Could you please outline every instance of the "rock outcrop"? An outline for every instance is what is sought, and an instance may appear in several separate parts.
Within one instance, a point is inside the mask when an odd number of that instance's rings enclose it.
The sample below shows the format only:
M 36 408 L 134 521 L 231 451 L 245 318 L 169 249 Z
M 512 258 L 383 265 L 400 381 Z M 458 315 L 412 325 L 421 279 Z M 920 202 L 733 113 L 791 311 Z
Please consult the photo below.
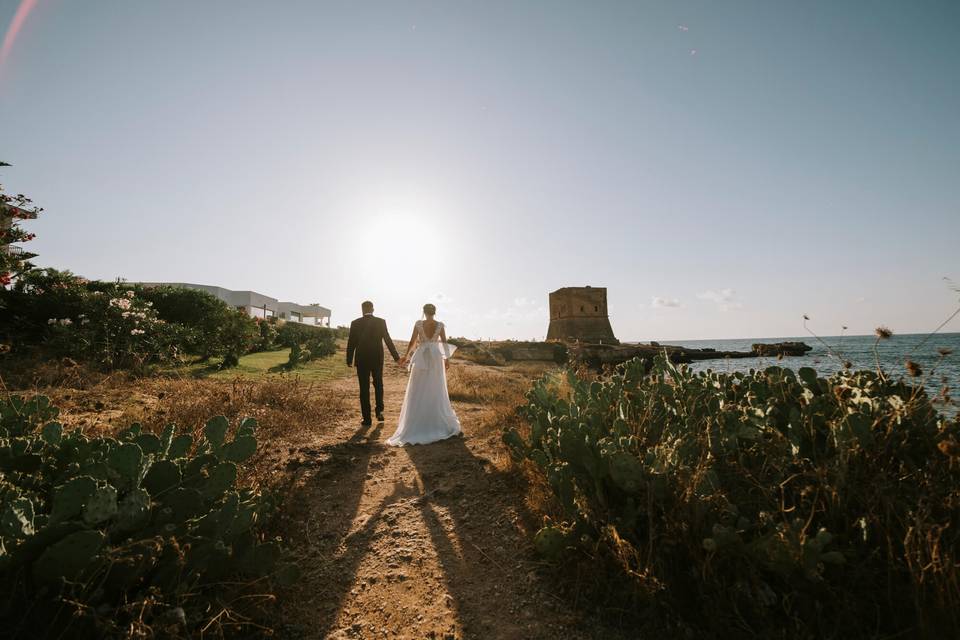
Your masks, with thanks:
M 751 358 L 777 356 L 803 356 L 813 348 L 801 342 L 782 342 L 769 344 L 754 344 L 751 351 L 719 351 L 711 348 L 695 349 L 680 346 L 662 345 L 658 343 L 621 345 L 582 344 L 570 347 L 570 359 L 595 368 L 600 368 L 606 365 L 617 365 L 637 357 L 650 359 L 665 352 L 673 363 L 686 363 L 705 360 Z
M 689 363 L 693 361 L 765 357 L 804 356 L 813 348 L 803 342 L 783 342 L 768 344 L 752 344 L 752 351 L 720 351 L 710 348 L 695 349 L 672 345 L 662 345 L 658 343 L 617 345 L 580 343 L 567 345 L 559 342 L 524 342 L 518 341 L 474 342 L 455 338 L 452 342 L 459 348 L 454 356 L 485 365 L 503 365 L 509 362 L 532 361 L 563 363 L 570 362 L 583 363 L 595 368 L 620 364 L 636 357 L 651 359 L 665 351 L 673 363 Z
M 484 343 L 461 340 L 450 340 L 459 348 L 453 357 L 460 357 L 480 364 L 491 365 L 502 365 L 508 362 L 527 361 L 541 361 L 554 362 L 559 364 L 567 362 L 568 350 L 565 344 L 552 342 L 512 341 L 485 342 Z

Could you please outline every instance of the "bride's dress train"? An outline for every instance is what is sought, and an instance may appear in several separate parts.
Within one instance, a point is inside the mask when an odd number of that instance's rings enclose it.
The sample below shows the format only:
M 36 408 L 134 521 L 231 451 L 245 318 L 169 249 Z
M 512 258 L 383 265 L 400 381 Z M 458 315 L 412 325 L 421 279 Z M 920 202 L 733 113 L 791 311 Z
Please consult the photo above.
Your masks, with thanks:
M 461 432 L 459 420 L 450 403 L 448 392 L 444 360 L 452 354 L 456 347 L 439 341 L 443 325 L 438 322 L 431 337 L 426 336 L 421 320 L 416 325 L 418 345 L 409 363 L 410 374 L 397 430 L 387 441 L 388 445 L 399 446 L 410 444 L 424 444 L 441 440 L 457 435 Z

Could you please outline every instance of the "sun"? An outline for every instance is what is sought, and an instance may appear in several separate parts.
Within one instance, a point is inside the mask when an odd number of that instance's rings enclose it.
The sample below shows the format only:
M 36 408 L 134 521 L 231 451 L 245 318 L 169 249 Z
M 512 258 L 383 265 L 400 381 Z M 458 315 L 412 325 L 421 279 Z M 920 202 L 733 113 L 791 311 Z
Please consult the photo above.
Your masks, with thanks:
M 363 223 L 358 233 L 358 246 L 362 248 L 362 258 L 368 272 L 391 278 L 414 278 L 423 277 L 433 265 L 438 264 L 440 256 L 444 252 L 442 230 L 429 222 L 419 212 L 403 210 L 384 210 L 369 218 L 369 222 Z

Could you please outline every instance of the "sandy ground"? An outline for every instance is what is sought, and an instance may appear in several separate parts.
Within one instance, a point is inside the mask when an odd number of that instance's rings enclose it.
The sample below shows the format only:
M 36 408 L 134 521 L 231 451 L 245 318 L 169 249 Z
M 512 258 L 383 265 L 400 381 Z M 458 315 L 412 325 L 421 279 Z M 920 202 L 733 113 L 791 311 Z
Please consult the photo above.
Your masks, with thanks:
M 539 576 L 537 560 L 529 551 L 529 528 L 537 526 L 523 510 L 522 485 L 505 469 L 504 451 L 488 408 L 476 403 L 455 402 L 465 435 L 435 444 L 398 448 L 384 444 L 395 428 L 406 384 L 406 374 L 391 363 L 385 374 L 386 404 L 385 423 L 361 427 L 354 378 L 329 382 L 329 392 L 344 395 L 355 409 L 340 416 L 334 429 L 303 430 L 303 444 L 292 450 L 297 477 L 287 497 L 289 540 L 304 574 L 298 586 L 282 596 L 282 627 L 278 630 L 280 638 L 579 638 L 608 637 L 550 593 L 550 584 Z

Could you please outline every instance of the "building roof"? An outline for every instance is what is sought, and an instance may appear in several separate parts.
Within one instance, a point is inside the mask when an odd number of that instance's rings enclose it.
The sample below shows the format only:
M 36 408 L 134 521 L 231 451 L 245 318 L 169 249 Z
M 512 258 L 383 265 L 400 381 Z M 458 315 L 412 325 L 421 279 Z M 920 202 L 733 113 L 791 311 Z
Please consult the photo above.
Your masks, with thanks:
M 331 316 L 331 310 L 317 304 L 309 305 L 303 305 L 292 302 L 282 302 L 275 298 L 250 290 L 232 290 L 215 285 L 207 285 L 194 283 L 174 282 L 142 282 L 138 284 L 146 286 L 167 286 L 198 289 L 209 292 L 215 290 L 231 298 L 231 304 L 242 302 L 252 303 L 254 299 L 265 300 L 275 304 L 278 310 L 292 310 L 304 314 L 326 317 Z

